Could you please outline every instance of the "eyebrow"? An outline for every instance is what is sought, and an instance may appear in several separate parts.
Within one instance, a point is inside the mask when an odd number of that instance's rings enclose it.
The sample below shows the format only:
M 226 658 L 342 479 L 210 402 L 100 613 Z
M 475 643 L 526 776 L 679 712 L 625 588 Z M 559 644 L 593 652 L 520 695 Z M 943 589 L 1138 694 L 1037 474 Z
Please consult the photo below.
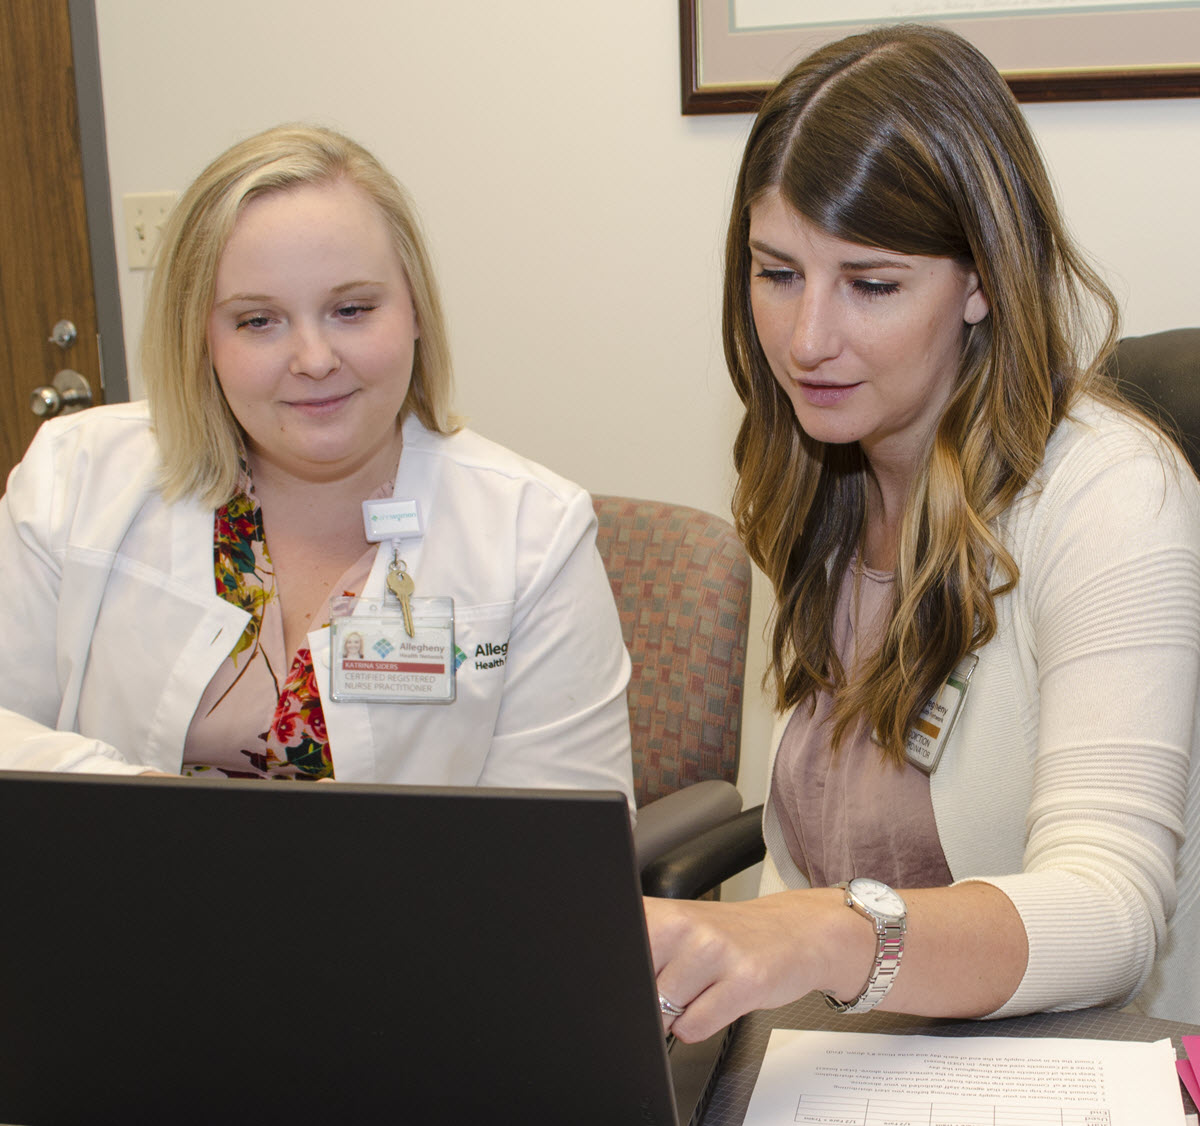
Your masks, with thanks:
M 881 257 L 877 258 L 843 261 L 839 266 L 844 272 L 860 272 L 883 268 L 912 269 L 911 264 L 896 258 Z M 748 245 L 753 249 L 791 265 L 799 265 L 791 256 L 760 240 L 750 239 Z
M 276 299 L 268 294 L 244 293 L 235 293 L 214 303 L 214 309 L 233 303 L 269 303 Z M 331 293 L 336 296 L 361 287 L 382 287 L 387 283 L 363 279 L 342 283 L 332 288 Z

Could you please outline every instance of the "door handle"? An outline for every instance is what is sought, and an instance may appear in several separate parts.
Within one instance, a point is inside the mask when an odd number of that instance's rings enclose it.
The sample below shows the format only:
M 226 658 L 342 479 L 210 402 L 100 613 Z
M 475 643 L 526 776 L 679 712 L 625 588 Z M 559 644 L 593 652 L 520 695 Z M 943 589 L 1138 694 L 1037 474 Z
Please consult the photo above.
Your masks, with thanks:
M 33 414 L 43 419 L 82 410 L 92 405 L 93 399 L 89 383 L 83 375 L 70 369 L 63 369 L 57 373 L 51 385 L 36 388 L 30 395 L 30 408 Z

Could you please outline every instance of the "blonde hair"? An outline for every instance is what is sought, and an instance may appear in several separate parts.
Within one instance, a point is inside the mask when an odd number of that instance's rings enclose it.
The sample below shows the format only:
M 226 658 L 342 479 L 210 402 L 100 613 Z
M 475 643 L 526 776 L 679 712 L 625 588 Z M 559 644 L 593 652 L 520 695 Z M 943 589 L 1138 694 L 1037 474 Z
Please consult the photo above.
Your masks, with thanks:
M 447 434 L 459 425 L 451 413 L 452 375 L 447 335 L 438 290 L 412 201 L 405 190 L 367 149 L 329 129 L 299 124 L 278 126 L 239 142 L 210 163 L 180 198 L 164 229 L 150 288 L 142 344 L 143 375 L 162 463 L 161 484 L 168 501 L 191 496 L 215 507 L 230 499 L 237 487 L 242 434 L 213 372 L 206 339 L 219 259 L 244 205 L 267 193 L 346 179 L 376 202 L 388 225 L 410 289 L 420 331 L 416 345 L 411 383 L 400 416 L 412 411 L 429 430 Z
M 734 518 L 749 552 L 773 583 L 776 599 L 769 673 L 780 710 L 832 691 L 834 748 L 859 721 L 878 736 L 885 758 L 902 763 L 905 738 L 925 703 L 963 655 L 990 641 L 997 627 L 994 599 L 1017 583 L 1017 566 L 997 533 L 999 519 L 1039 468 L 1050 435 L 1082 388 L 1110 398 L 1096 365 L 1116 344 L 1116 300 L 1066 234 L 1040 154 L 1014 98 L 993 66 L 962 37 L 933 26 L 899 24 L 829 44 L 800 62 L 767 98 L 752 128 L 737 181 L 726 249 L 723 340 L 731 377 L 746 410 L 735 444 Z M 858 550 L 866 519 L 866 460 L 858 445 L 825 445 L 804 434 L 760 347 L 750 307 L 749 209 L 772 188 L 802 216 L 836 238 L 900 253 L 953 258 L 977 272 L 991 312 L 966 330 L 954 391 L 936 430 L 927 461 L 912 482 L 899 542 L 893 612 L 879 649 L 850 678 L 836 655 L 832 631 L 839 586 Z

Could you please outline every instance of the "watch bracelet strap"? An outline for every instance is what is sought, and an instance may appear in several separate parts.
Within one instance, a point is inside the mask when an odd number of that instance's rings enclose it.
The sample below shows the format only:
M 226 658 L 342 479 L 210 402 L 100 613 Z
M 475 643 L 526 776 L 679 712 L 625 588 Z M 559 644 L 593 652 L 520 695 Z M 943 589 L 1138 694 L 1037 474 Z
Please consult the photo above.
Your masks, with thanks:
M 877 933 L 876 955 L 869 978 L 860 995 L 849 1001 L 842 1001 L 828 993 L 823 994 L 827 1004 L 838 1013 L 862 1013 L 873 1009 L 888 993 L 892 985 L 903 955 L 905 925 L 901 924 L 885 924 Z

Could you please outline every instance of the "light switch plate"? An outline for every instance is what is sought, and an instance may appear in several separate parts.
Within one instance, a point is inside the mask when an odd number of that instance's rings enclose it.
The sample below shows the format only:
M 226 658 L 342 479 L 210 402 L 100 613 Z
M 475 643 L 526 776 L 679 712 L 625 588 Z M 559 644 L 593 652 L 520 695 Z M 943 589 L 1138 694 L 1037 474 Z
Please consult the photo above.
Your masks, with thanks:
M 129 269 L 146 269 L 151 266 L 162 228 L 176 201 L 178 194 L 175 190 L 155 193 L 130 193 L 123 196 L 126 241 Z

